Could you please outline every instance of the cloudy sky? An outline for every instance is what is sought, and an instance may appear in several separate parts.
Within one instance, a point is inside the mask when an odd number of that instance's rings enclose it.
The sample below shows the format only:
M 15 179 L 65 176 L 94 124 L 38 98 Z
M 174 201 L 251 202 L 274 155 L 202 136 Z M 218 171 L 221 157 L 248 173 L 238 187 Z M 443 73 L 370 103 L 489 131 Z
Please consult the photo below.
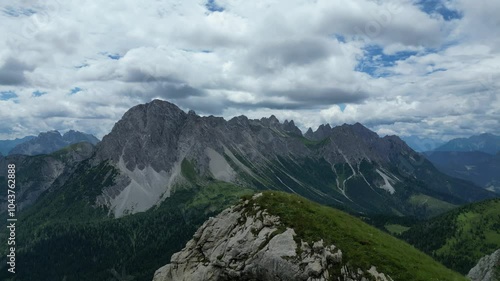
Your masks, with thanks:
M 415 135 L 445 139 L 485 132 L 500 134 L 500 1 L 484 0 L 445 0 L 427 1 L 405 0 L 253 0 L 196 0 L 44 1 L 26 0 L 12 1 L 0 0 L 0 139 L 8 139 L 55 129 L 62 131 L 73 129 L 89 132 L 101 137 L 110 131 L 114 123 L 132 106 L 158 98 L 174 102 L 185 110 L 194 109 L 198 114 L 231 117 L 243 114 L 253 119 L 275 114 L 281 121 L 292 118 L 303 130 L 324 123 L 337 124 L 360 122 L 381 134 Z

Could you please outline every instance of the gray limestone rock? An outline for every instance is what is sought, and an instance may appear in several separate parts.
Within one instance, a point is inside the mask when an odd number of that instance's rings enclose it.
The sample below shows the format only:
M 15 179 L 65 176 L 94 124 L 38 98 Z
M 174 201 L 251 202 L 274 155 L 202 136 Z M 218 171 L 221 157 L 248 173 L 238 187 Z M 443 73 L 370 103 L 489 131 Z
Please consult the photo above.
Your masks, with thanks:
M 192 280 L 203 281 L 222 281 L 237 280 L 248 281 L 255 280 L 278 281 L 284 280 L 291 281 L 309 281 L 344 280 L 368 280 L 363 276 L 371 276 L 378 281 L 392 281 L 390 277 L 378 272 L 374 266 L 367 272 L 359 269 L 353 270 L 342 260 L 342 251 L 333 245 L 325 245 L 322 240 L 312 243 L 308 243 L 298 239 L 294 229 L 282 226 L 279 217 L 271 215 L 257 206 L 252 206 L 246 201 L 225 210 L 215 218 L 211 218 L 200 227 L 182 251 L 172 255 L 171 262 L 156 271 L 153 281 L 188 281 Z
M 496 281 L 500 280 L 500 249 L 489 255 L 484 257 L 480 259 L 480 260 L 476 266 L 470 270 L 467 276 L 472 281 Z
M 308 131 L 305 138 L 293 121 L 280 122 L 275 116 L 253 120 L 241 115 L 228 121 L 220 117 L 208 116 L 199 116 L 193 111 L 186 113 L 174 104 L 164 101 L 154 101 L 131 108 L 96 147 L 96 155 L 90 160 L 94 166 L 107 160 L 120 171 L 114 186 L 108 186 L 96 200 L 96 204 L 107 206 L 116 217 L 146 210 L 160 203 L 173 192 L 175 184 L 190 185 L 189 181 L 182 174 L 182 163 L 190 162 L 199 178 L 211 178 L 243 186 L 273 188 L 294 192 L 294 188 L 306 189 L 308 194 L 315 196 L 312 200 L 349 205 L 353 202 L 348 196 L 349 186 L 356 175 L 367 184 L 366 188 L 372 190 L 382 198 L 399 193 L 395 185 L 405 188 L 405 180 L 391 172 L 403 165 L 422 169 L 423 180 L 437 178 L 428 175 L 439 171 L 428 171 L 424 162 L 418 162 L 422 158 L 397 137 L 381 137 L 360 124 L 344 125 L 332 128 L 329 124 L 320 126 L 316 132 Z M 310 162 L 327 164 L 336 178 L 346 178 L 343 182 L 333 180 L 325 185 L 329 187 L 333 185 L 341 191 L 327 194 L 315 183 L 311 183 L 311 178 L 317 178 L 314 171 L 318 166 L 311 166 Z M 472 192 L 465 187 L 458 189 L 467 191 L 467 200 L 473 196 L 488 198 L 486 191 L 479 190 Z M 435 183 L 436 188 L 443 188 L 438 192 L 445 192 L 451 188 L 444 185 L 447 179 Z M 371 171 L 361 175 L 360 168 L 362 162 L 371 166 Z M 357 211 L 367 212 L 372 208 L 363 201 L 355 204 L 368 207 Z M 334 166 L 339 164 L 347 164 L 338 170 Z M 394 203 L 390 208 L 399 209 Z

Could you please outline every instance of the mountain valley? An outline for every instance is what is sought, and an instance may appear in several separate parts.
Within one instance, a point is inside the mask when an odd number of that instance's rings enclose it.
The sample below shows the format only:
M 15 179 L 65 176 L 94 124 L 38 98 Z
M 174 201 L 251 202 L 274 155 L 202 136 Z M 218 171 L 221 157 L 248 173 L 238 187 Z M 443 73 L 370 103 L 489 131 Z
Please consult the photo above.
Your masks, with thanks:
M 186 113 L 172 103 L 156 100 L 132 108 L 96 146 L 86 142 L 71 145 L 53 153 L 34 156 L 11 155 L 1 158 L 2 165 L 14 162 L 18 168 L 20 217 L 24 227 L 18 232 L 18 258 L 24 271 L 14 277 L 0 273 L 2 280 L 106 280 L 151 280 L 155 271 L 169 261 L 172 254 L 180 251 L 200 226 L 210 217 L 239 202 L 239 198 L 268 190 L 276 191 L 281 201 L 304 197 L 315 202 L 306 204 L 314 215 L 306 220 L 320 220 L 324 213 L 317 203 L 339 209 L 361 218 L 381 216 L 406 217 L 422 220 L 442 214 L 462 205 L 493 198 L 497 195 L 466 181 L 447 176 L 438 170 L 425 158 L 411 149 L 396 136 L 380 137 L 359 123 L 334 127 L 322 125 L 314 132 L 311 128 L 304 136 L 292 121 L 279 122 L 275 116 L 254 120 L 241 116 L 226 120 L 215 116 L 202 117 L 191 111 Z M 390 265 L 378 265 L 373 257 L 380 255 L 384 244 L 370 240 L 367 245 L 377 245 L 372 252 L 363 252 L 355 259 L 350 258 L 354 250 L 347 250 L 342 264 L 354 272 L 354 281 L 369 273 L 373 264 L 381 274 L 400 280 L 409 269 L 402 269 L 396 263 L 402 252 L 386 252 Z M 322 240 L 336 246 L 364 243 L 361 236 L 346 236 L 345 242 L 339 242 L 320 231 L 310 243 Z M 340 231 L 350 232 L 349 221 L 357 225 L 359 220 L 338 211 L 327 209 L 343 218 Z M 294 224 L 296 213 L 280 213 L 280 218 L 290 226 Z M 430 258 L 421 256 L 425 263 L 440 272 L 447 272 Z M 425 266 L 421 266 L 412 280 L 425 280 Z M 471 268 L 480 258 L 479 253 L 464 263 Z M 379 231 L 363 224 L 362 228 L 379 236 Z M 295 233 L 308 237 L 308 233 L 294 227 Z M 381 233 L 380 240 L 395 239 Z M 416 257 L 424 254 L 408 249 Z M 355 264 L 369 257 L 367 263 Z M 418 227 L 412 228 L 407 233 L 414 233 Z M 292 198 L 280 192 L 295 194 Z M 265 209 L 272 210 L 272 206 L 265 205 Z M 451 267 L 462 272 L 463 268 Z M 6 238 L 1 232 L 0 239 Z

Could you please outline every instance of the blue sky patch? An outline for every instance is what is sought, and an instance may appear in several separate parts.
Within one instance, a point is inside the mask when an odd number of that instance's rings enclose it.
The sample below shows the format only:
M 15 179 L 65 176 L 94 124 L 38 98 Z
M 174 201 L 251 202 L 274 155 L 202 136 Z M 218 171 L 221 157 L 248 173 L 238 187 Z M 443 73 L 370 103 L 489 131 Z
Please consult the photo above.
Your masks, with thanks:
M 340 34 L 334 34 L 334 36 L 337 40 L 338 42 L 342 43 L 346 43 L 346 41 L 345 36 L 344 36 Z
M 216 0 L 208 0 L 205 6 L 210 12 L 221 12 L 225 10 L 223 7 L 218 5 L 215 1 Z
M 389 72 L 383 68 L 394 66 L 398 60 L 399 61 L 405 60 L 411 56 L 418 54 L 414 51 L 404 51 L 398 52 L 394 54 L 388 55 L 383 53 L 383 48 L 377 45 L 369 45 L 364 48 L 365 56 L 359 60 L 355 70 L 359 72 L 364 72 L 374 77 L 385 77 L 390 75 L 390 72 Z
M 204 49 L 200 50 L 188 49 L 180 49 L 183 51 L 191 53 L 213 53 L 213 51 L 211 50 Z
M 38 90 L 36 92 L 35 90 L 32 94 L 32 96 L 37 97 L 39 97 L 43 95 L 47 94 L 47 92 L 42 92 Z
M 89 66 L 89 64 L 85 63 L 83 63 L 83 64 L 75 66 L 75 68 L 79 69 L 84 68 Z
M 118 60 L 123 56 L 121 56 L 118 54 L 108 54 L 107 57 L 113 60 Z
M 434 1 L 424 0 L 419 0 L 416 5 L 420 7 L 420 9 L 428 14 L 438 14 L 442 16 L 446 21 L 449 21 L 455 19 L 461 19 L 463 16 L 461 12 L 454 10 L 449 9 L 446 5 L 444 5 L 442 1 L 437 1 L 439 0 Z
M 426 75 L 429 75 L 436 72 L 444 72 L 448 70 L 444 68 L 436 68 L 438 69 L 433 69 L 433 70 L 426 73 Z
M 17 9 L 11 6 L 9 6 L 3 9 L 3 13 L 9 16 L 14 17 L 26 16 L 30 16 L 36 13 L 36 11 L 32 9 L 18 8 Z
M 81 91 L 82 91 L 82 89 L 78 87 L 74 87 L 74 88 L 70 90 L 70 94 L 73 95 Z
M 15 98 L 19 97 L 18 96 L 15 92 L 11 91 L 3 91 L 1 92 L 0 93 L 0 100 L 4 100 L 2 101 L 9 100 Z

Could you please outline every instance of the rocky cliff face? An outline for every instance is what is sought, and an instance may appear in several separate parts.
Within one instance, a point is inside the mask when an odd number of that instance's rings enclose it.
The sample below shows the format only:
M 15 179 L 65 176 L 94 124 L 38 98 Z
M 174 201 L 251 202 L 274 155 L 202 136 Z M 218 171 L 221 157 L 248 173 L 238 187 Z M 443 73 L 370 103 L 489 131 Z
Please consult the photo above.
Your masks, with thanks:
M 35 138 L 34 138 L 15 146 L 9 153 L 9 155 L 21 154 L 22 155 L 31 155 L 48 154 L 54 152 L 67 146 L 81 142 L 88 142 L 94 145 L 100 141 L 92 135 L 71 130 L 62 135 L 57 131 L 52 131 L 41 133 Z
M 366 271 L 359 269 L 351 269 L 343 259 L 342 250 L 333 245 L 325 245 L 322 239 L 310 244 L 297 238 L 294 229 L 282 225 L 279 217 L 271 215 L 265 210 L 247 201 L 225 210 L 215 218 L 211 218 L 201 226 L 182 251 L 173 255 L 170 263 L 156 271 L 153 281 L 206 281 L 210 280 L 215 281 L 238 280 L 246 281 L 255 280 L 278 281 L 285 280 L 290 281 L 355 280 L 366 281 L 370 280 L 385 281 L 393 280 L 387 275 L 377 272 L 375 266 Z M 262 196 L 258 194 L 253 197 Z
M 306 138 L 291 120 L 282 123 L 274 116 L 253 121 L 242 115 L 227 121 L 215 116 L 201 117 L 192 111 L 186 113 L 173 104 L 163 101 L 155 100 L 149 103 L 131 108 L 97 146 L 96 154 L 91 161 L 96 165 L 107 160 L 120 171 L 120 176 L 116 178 L 115 185 L 106 188 L 96 200 L 97 204 L 107 206 L 116 217 L 149 209 L 168 197 L 177 185 L 199 184 L 185 177 L 184 168 L 192 166 L 196 175 L 201 179 L 213 179 L 261 189 L 271 188 L 296 193 L 322 203 L 366 213 L 370 212 L 387 213 L 397 212 L 414 214 L 415 207 L 421 210 L 422 206 L 412 207 L 402 203 L 407 202 L 412 194 L 439 195 L 439 199 L 458 204 L 493 196 L 489 193 L 464 182 L 458 182 L 441 174 L 426 160 L 413 151 L 397 137 L 381 137 L 358 123 L 332 128 L 328 125 L 321 125 L 316 132 L 309 131 Z
M 472 281 L 496 281 L 500 280 L 500 249 L 491 254 L 482 258 L 475 267 L 471 269 L 467 276 Z

